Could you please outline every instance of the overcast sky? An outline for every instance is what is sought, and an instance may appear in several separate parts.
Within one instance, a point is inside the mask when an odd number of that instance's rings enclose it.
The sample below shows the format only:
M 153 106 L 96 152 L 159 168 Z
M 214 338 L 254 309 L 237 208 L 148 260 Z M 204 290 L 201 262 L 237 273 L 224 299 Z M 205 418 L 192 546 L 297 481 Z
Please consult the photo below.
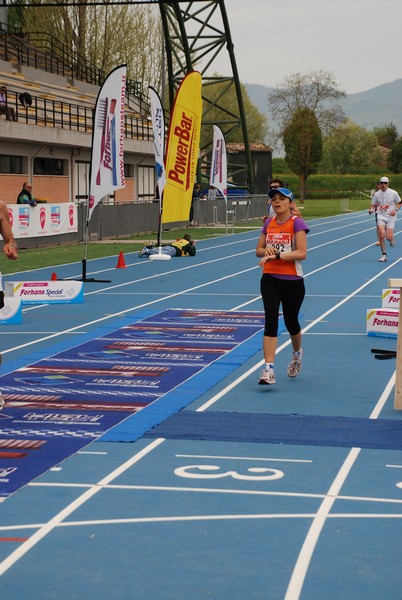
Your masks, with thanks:
M 277 86 L 286 77 L 295 72 L 306 73 L 313 70 L 331 71 L 337 80 L 339 88 L 348 93 L 360 92 L 402 78 L 402 0 L 224 0 L 228 17 L 240 79 L 243 83 L 260 84 L 271 87 Z M 221 52 L 220 56 L 214 61 L 213 68 L 221 74 L 227 74 Z

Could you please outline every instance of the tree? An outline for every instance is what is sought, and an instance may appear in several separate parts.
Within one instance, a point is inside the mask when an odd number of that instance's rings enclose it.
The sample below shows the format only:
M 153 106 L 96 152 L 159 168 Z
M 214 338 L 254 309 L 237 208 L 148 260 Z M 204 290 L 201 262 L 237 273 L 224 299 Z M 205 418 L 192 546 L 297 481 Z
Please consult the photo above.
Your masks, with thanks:
M 226 142 L 239 142 L 243 141 L 243 136 L 240 127 L 237 127 L 238 119 L 238 106 L 236 93 L 234 83 L 230 84 L 226 81 L 220 81 L 203 87 L 203 96 L 212 102 L 218 100 L 220 105 L 224 110 L 217 107 L 212 107 L 206 111 L 208 104 L 207 100 L 204 104 L 205 121 L 210 124 L 203 125 L 201 136 L 201 148 L 208 146 L 212 140 L 212 123 L 221 122 L 227 123 L 227 127 L 223 126 Z M 268 126 L 266 117 L 251 103 L 245 86 L 241 83 L 241 88 L 245 114 L 246 118 L 248 135 L 250 143 L 266 143 L 268 136 Z M 215 73 L 212 78 L 217 78 L 220 76 Z M 229 91 L 225 90 L 230 85 Z
M 341 126 L 333 130 L 329 135 L 324 138 L 323 145 L 323 157 L 319 168 L 321 172 L 333 174 L 360 174 L 376 172 L 385 167 L 385 159 L 377 138 L 375 134 L 368 131 L 365 128 L 354 123 L 347 119 Z
M 397 127 L 391 122 L 389 124 L 374 128 L 373 133 L 377 138 L 380 145 L 390 148 L 397 142 L 399 136 L 398 135 Z
M 162 88 L 162 52 L 163 38 L 161 29 L 159 7 L 144 5 L 130 5 L 126 4 L 114 5 L 107 0 L 102 4 L 94 7 L 89 0 L 82 0 L 82 5 L 73 7 L 62 3 L 57 7 L 33 6 L 31 0 L 27 0 L 27 6 L 17 10 L 12 8 L 11 17 L 15 27 L 26 33 L 35 32 L 50 32 L 53 39 L 61 41 L 62 45 L 76 53 L 78 62 L 87 62 L 101 70 L 105 75 L 118 64 L 126 63 L 128 78 L 139 82 L 145 91 L 151 83 L 157 90 Z
M 313 110 L 308 108 L 301 108 L 295 112 L 289 123 L 285 128 L 283 132 L 283 141 L 285 149 L 285 159 L 290 169 L 299 176 L 300 182 L 299 199 L 303 204 L 305 196 L 306 181 L 309 175 L 317 172 L 322 154 L 322 134 L 316 117 Z
M 390 170 L 394 173 L 398 174 L 402 172 L 402 137 L 397 140 L 392 147 L 390 154 L 389 154 L 387 163 Z
M 297 112 L 305 108 L 311 110 L 314 114 L 322 134 L 327 134 L 335 127 L 339 126 L 345 118 L 343 111 L 339 104 L 333 104 L 346 96 L 344 91 L 338 89 L 333 73 L 320 70 L 310 72 L 306 74 L 296 73 L 286 78 L 282 84 L 271 92 L 268 99 L 270 108 L 273 116 L 280 123 L 281 133 Z

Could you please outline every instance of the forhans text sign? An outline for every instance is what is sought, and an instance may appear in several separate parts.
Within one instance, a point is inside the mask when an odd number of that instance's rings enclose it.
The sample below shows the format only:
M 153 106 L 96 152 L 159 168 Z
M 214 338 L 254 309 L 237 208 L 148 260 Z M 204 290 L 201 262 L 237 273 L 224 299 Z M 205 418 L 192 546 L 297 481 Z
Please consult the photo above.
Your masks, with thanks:
M 5 285 L 5 295 L 8 297 L 20 298 L 23 304 L 61 303 L 82 303 L 84 299 L 83 292 L 83 283 L 78 281 L 67 281 L 29 281 L 7 282 Z

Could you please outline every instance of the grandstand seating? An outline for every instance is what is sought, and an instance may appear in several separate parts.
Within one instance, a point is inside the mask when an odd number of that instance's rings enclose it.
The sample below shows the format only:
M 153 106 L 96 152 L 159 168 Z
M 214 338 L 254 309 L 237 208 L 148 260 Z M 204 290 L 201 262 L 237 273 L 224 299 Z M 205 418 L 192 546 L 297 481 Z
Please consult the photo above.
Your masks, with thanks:
M 45 50 L 36 48 L 26 37 L 9 34 L 4 25 L 0 25 L 0 85 L 7 85 L 9 105 L 13 107 L 17 115 L 18 121 L 30 124 L 57 127 L 90 133 L 92 129 L 92 116 L 99 88 L 100 87 L 90 82 L 72 78 L 72 72 L 69 66 L 63 64 L 62 58 L 49 55 Z M 152 127 L 143 109 L 148 109 L 142 98 L 128 97 L 125 109 L 125 136 L 132 139 L 152 140 Z M 19 103 L 19 94 L 25 91 L 30 92 L 33 101 L 31 107 L 24 108 Z M 79 71 L 93 73 L 93 68 Z M 129 90 L 136 86 L 130 85 Z

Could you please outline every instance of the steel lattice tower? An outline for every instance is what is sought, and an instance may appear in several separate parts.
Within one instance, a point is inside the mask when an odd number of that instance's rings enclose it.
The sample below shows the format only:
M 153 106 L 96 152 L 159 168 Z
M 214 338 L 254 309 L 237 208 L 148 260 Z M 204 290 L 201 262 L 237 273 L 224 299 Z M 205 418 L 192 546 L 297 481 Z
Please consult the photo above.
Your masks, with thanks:
M 203 126 L 215 124 L 219 125 L 226 139 L 234 130 L 240 130 L 244 146 L 245 158 L 244 165 L 231 165 L 228 161 L 228 171 L 234 177 L 241 172 L 250 190 L 254 193 L 254 177 L 243 100 L 226 9 L 224 0 L 203 0 L 181 1 L 157 0 L 107 0 L 110 5 L 137 4 L 159 4 L 165 44 L 167 72 L 167 94 L 163 94 L 165 101 L 168 96 L 171 107 L 178 86 L 186 74 L 192 70 L 198 70 L 203 77 Z M 223 76 L 209 76 L 216 58 L 225 52 L 231 74 Z M 104 5 L 102 0 L 63 0 L 63 6 L 85 6 Z M 23 0 L 0 0 L 0 7 L 28 7 Z M 35 0 L 30 3 L 34 6 L 58 7 L 58 0 L 49 0 L 45 3 L 40 0 Z M 206 94 L 204 90 L 214 87 L 219 91 L 216 95 Z M 236 103 L 230 102 L 230 110 L 226 108 L 225 98 L 236 98 Z M 201 149 L 207 151 L 212 141 Z
M 248 182 L 249 188 L 254 192 L 254 178 L 242 95 L 228 19 L 224 0 L 200 1 L 188 2 L 159 2 L 165 42 L 169 101 L 171 106 L 176 90 L 184 76 L 193 69 L 201 72 L 203 80 L 203 90 L 217 86 L 219 93 L 212 101 L 203 92 L 203 125 L 219 124 L 225 137 L 235 130 L 240 129 L 245 151 L 246 164 L 242 166 L 236 165 L 237 174 L 241 170 L 246 171 L 244 179 Z M 227 53 L 232 74 L 228 76 L 209 76 L 214 62 L 220 53 Z M 237 107 L 225 108 L 225 98 L 230 94 L 233 98 L 233 89 L 237 100 Z M 228 168 L 232 175 L 235 176 L 234 166 L 229 163 Z

